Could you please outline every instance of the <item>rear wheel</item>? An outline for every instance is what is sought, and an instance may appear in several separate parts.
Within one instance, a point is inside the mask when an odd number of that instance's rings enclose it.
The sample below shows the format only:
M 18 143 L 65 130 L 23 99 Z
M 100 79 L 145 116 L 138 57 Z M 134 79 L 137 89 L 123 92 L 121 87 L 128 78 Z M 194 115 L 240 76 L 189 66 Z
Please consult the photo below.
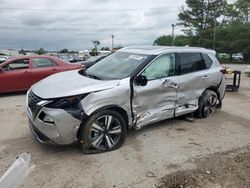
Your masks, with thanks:
M 206 118 L 211 116 L 214 112 L 216 108 L 218 100 L 217 94 L 213 91 L 209 90 L 205 90 L 200 99 L 199 100 L 199 107 L 197 111 L 196 112 L 196 116 L 199 118 Z
M 119 148 L 124 143 L 126 135 L 126 126 L 124 118 L 118 113 L 112 110 L 103 110 L 92 115 L 85 124 L 86 125 L 82 125 L 81 136 L 82 144 L 82 148 L 83 152 L 88 153 L 97 153 L 109 151 Z

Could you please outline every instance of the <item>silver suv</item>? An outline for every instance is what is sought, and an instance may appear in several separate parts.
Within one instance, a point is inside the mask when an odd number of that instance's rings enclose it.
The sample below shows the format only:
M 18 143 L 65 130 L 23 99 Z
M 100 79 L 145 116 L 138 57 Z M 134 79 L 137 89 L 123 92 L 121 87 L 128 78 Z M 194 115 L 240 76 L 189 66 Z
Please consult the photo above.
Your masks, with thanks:
M 85 153 L 91 153 L 114 150 L 118 148 L 124 143 L 127 130 L 133 128 L 137 130 L 147 125 L 166 119 L 193 113 L 200 118 L 205 118 L 211 116 L 216 109 L 221 107 L 225 91 L 225 79 L 224 75 L 225 71 L 216 58 L 216 52 L 202 48 L 149 46 L 147 47 L 130 47 L 122 49 L 105 58 L 93 66 L 86 70 L 74 70 L 55 74 L 33 85 L 27 94 L 27 112 L 29 119 L 29 123 L 32 133 L 39 142 L 44 143 L 53 143 L 59 145 L 67 145 L 78 142 Z

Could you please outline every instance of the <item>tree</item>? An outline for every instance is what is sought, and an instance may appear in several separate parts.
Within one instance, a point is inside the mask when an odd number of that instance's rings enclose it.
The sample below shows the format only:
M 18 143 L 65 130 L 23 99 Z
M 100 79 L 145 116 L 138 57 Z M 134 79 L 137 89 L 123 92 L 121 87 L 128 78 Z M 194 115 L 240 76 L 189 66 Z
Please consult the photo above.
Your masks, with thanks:
M 238 16 L 239 20 L 243 22 L 244 23 L 248 23 L 250 20 L 249 21 L 250 17 L 250 1 L 248 0 L 237 0 L 235 4 L 236 11 L 238 12 Z
M 226 0 L 186 0 L 186 4 L 187 6 L 186 8 L 182 7 L 179 14 L 178 13 L 178 18 L 180 22 L 177 24 L 182 26 L 186 29 L 182 30 L 189 36 L 196 36 L 198 40 L 197 40 L 195 45 L 200 46 L 202 46 L 210 48 L 212 47 L 212 42 L 211 41 L 213 40 L 214 30 L 213 31 L 214 26 L 218 24 L 217 19 L 218 18 L 224 13 L 224 9 L 227 4 Z
M 36 54 L 41 55 L 46 53 L 46 51 L 42 48 L 41 48 L 35 52 Z
M 22 49 L 19 51 L 19 54 L 26 55 L 25 51 Z
M 237 22 L 233 22 L 229 25 L 227 25 L 219 28 L 217 32 L 217 43 L 216 45 L 218 46 L 217 51 L 220 52 L 230 53 L 231 57 L 233 53 L 249 53 L 250 51 L 250 45 L 249 47 L 250 41 L 250 23 L 246 24 L 241 23 Z
M 61 50 L 60 53 L 69 53 L 69 50 L 65 48 Z
M 153 45 L 167 46 L 171 46 L 172 44 L 172 36 L 170 35 L 166 35 L 168 36 L 164 35 L 162 36 L 161 36 L 154 41 Z
M 176 36 L 174 40 L 174 44 L 175 46 L 179 46 L 192 45 L 192 37 L 190 36 L 178 35 L 180 36 Z M 154 41 L 153 45 L 170 46 L 172 45 L 172 36 L 170 35 L 164 35 L 159 37 Z
M 91 50 L 93 51 L 91 52 L 96 54 L 94 55 L 98 55 L 98 51 L 97 46 L 100 45 L 100 41 L 98 40 L 92 40 L 92 41 L 94 45 L 95 51 Z

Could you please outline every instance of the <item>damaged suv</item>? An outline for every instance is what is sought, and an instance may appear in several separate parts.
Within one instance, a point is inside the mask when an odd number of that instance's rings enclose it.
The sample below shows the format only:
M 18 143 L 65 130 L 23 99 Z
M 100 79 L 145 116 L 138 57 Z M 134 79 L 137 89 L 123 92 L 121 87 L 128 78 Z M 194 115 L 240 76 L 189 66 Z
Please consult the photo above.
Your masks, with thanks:
M 216 108 L 220 108 L 225 92 L 225 79 L 224 75 L 225 71 L 217 60 L 215 51 L 202 48 L 149 46 L 147 47 L 128 47 L 117 51 L 93 66 L 86 70 L 74 70 L 55 74 L 39 82 L 31 87 L 27 94 L 27 112 L 29 119 L 30 128 L 35 138 L 42 143 L 53 143 L 59 145 L 68 145 L 74 143 L 79 143 L 84 152 L 91 153 L 114 150 L 118 148 L 124 143 L 127 130 L 133 128 L 137 130 L 145 126 L 165 119 L 172 118 L 186 114 L 195 113 L 198 118 L 205 118 L 211 116 L 214 112 Z

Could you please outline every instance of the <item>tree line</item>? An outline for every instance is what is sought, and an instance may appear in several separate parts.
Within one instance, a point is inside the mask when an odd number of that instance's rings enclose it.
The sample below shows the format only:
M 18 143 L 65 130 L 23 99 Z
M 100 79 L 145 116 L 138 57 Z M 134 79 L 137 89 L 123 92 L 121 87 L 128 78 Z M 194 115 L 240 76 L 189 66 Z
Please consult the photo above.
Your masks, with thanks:
M 186 46 L 184 45 L 203 47 L 207 48 L 214 49 L 218 52 L 223 53 L 229 53 L 231 58 L 233 53 L 243 53 L 249 60 L 250 48 L 250 0 L 237 0 L 233 3 L 229 3 L 225 0 L 186 0 L 186 6 L 179 9 L 178 20 L 177 26 L 181 26 L 183 29 L 184 35 L 179 35 L 173 38 L 171 35 L 165 35 L 161 36 L 154 41 L 154 45 L 172 45 L 173 41 L 175 46 Z

